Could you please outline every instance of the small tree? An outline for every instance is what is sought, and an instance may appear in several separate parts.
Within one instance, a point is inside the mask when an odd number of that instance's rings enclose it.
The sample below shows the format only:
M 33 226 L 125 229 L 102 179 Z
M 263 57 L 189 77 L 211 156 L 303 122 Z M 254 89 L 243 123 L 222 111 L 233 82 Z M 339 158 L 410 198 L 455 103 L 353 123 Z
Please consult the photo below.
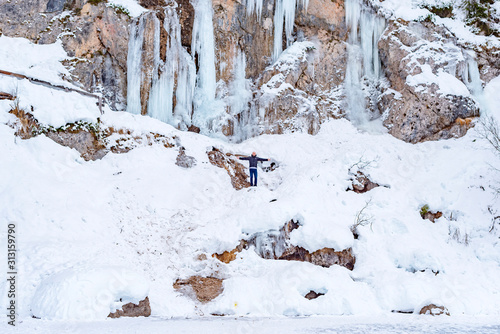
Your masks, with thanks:
M 354 223 L 351 227 L 350 229 L 355 239 L 358 239 L 359 234 L 357 229 L 359 226 L 363 226 L 370 225 L 370 229 L 372 226 L 374 217 L 371 215 L 366 213 L 366 209 L 370 206 L 372 199 L 370 198 L 369 200 L 365 202 L 365 204 L 361 210 L 357 212 L 355 218 Z
M 497 121 L 493 117 L 489 116 L 490 117 L 484 117 L 481 122 L 481 127 L 479 131 L 480 136 L 488 141 L 497 154 L 500 155 L 500 127 Z

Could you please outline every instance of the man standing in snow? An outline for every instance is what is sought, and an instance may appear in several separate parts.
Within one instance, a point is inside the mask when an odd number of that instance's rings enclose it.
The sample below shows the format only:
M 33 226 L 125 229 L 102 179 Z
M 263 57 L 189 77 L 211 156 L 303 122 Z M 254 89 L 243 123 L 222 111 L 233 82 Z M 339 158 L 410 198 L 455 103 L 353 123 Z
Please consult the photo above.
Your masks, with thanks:
M 257 157 L 256 152 L 253 152 L 251 156 L 243 157 L 239 157 L 239 160 L 248 160 L 249 162 L 250 178 L 250 182 L 251 186 L 257 186 L 257 165 L 259 161 L 270 161 L 270 159 L 266 159 Z

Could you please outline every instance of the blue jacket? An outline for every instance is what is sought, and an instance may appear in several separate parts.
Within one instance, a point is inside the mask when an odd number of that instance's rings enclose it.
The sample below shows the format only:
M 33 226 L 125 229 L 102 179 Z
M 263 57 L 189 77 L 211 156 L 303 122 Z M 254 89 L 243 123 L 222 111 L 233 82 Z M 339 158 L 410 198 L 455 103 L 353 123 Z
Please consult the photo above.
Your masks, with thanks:
M 256 156 L 249 156 L 247 157 L 239 157 L 239 160 L 247 160 L 249 161 L 249 165 L 250 169 L 256 169 L 257 167 L 258 162 L 263 161 L 268 161 L 268 159 L 261 158 Z

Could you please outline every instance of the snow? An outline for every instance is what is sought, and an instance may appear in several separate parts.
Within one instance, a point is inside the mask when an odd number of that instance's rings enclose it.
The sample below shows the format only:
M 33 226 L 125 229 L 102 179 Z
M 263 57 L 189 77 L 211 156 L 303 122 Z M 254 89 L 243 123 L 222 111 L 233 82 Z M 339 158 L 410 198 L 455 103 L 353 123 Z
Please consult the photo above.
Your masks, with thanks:
M 139 5 L 138 1 L 136 0 L 108 0 L 108 5 L 111 4 L 111 5 L 120 6 L 124 8 L 129 12 L 131 17 L 136 18 L 134 17 L 138 17 L 142 14 L 147 11 L 147 9 Z
M 84 267 L 76 269 L 67 269 L 43 280 L 35 292 L 31 306 L 31 310 L 36 317 L 50 320 L 54 319 L 65 320 L 104 320 L 110 312 L 114 313 L 117 309 L 121 309 L 123 305 L 131 302 L 137 304 L 147 296 L 149 288 L 146 280 L 142 276 L 138 275 L 128 268 L 108 267 Z
M 500 114 L 498 106 L 500 105 L 500 94 L 497 93 L 500 91 L 500 76 L 493 79 L 485 86 L 484 91 L 484 99 L 486 106 L 485 108 L 489 115 L 494 117 L 500 120 Z
M 24 38 L 12 38 L 4 36 L 0 36 L 0 69 L 6 71 L 20 74 L 46 81 L 56 85 L 71 86 L 68 82 L 63 80 L 62 76 L 70 76 L 69 71 L 60 62 L 69 58 L 62 47 L 62 42 L 58 40 L 57 43 L 41 45 L 35 44 Z
M 42 124 L 60 127 L 68 123 L 80 120 L 95 123 L 100 114 L 96 98 L 84 96 L 77 93 L 48 87 L 25 79 L 19 79 L 5 75 L 0 75 L 0 91 L 17 96 L 20 108 L 29 111 L 33 110 L 33 114 Z M 0 36 L 0 69 L 7 71 L 21 74 L 65 87 L 78 88 L 63 79 L 64 76 L 70 76 L 69 72 L 60 62 L 68 57 L 59 41 L 53 44 L 41 45 L 34 44 L 23 38 L 12 38 Z M 7 112 L 12 108 L 13 102 L 3 99 L 0 103 L 1 112 Z
M 149 281 L 153 316 L 181 317 L 212 313 L 243 316 L 281 316 L 361 314 L 372 315 L 416 308 L 427 301 L 445 304 L 453 315 L 498 315 L 500 301 L 498 231 L 489 232 L 492 217 L 487 209 L 499 210 L 494 191 L 487 185 L 496 183 L 496 173 L 487 164 L 499 162 L 484 141 L 475 137 L 474 130 L 461 139 L 413 145 L 401 142 L 387 134 L 375 135 L 361 133 L 346 120 L 326 122 L 317 136 L 298 134 L 262 136 L 235 145 L 179 130 L 146 116 L 108 112 L 101 118 L 103 126 L 133 129 L 133 137 L 149 131 L 173 137 L 197 160 L 196 166 L 187 170 L 174 165 L 178 150 L 157 145 L 138 147 L 125 154 L 109 154 L 100 161 L 84 162 L 75 151 L 61 146 L 42 136 L 27 140 L 14 140 L 12 129 L 2 124 L 0 130 L 4 158 L 1 183 L 10 191 L 3 193 L 1 215 L 5 221 L 19 221 L 20 276 L 19 316 L 24 320 L 31 316 L 37 290 L 45 291 L 51 276 L 65 270 L 73 271 L 80 267 L 113 265 L 130 268 Z M 223 264 L 211 257 L 212 253 L 232 249 L 244 238 L 254 233 L 278 229 L 293 217 L 303 225 L 292 232 L 291 243 L 313 251 L 323 247 L 339 248 L 352 247 L 357 260 L 353 273 L 342 267 L 321 268 L 308 263 L 268 260 L 261 259 L 253 249 L 245 250 L 230 264 Z M 210 165 L 205 152 L 213 146 L 235 153 L 255 151 L 280 163 L 276 172 L 260 172 L 260 186 L 254 189 L 234 191 L 225 170 Z M 171 288 L 174 280 L 195 275 L 216 275 L 224 279 L 224 293 L 212 302 L 201 306 Z M 364 170 L 376 182 L 390 185 L 360 195 L 348 190 L 349 168 L 361 158 L 374 162 Z M 355 240 L 349 231 L 357 213 L 371 197 L 368 214 L 373 216 L 373 224 L 359 228 L 360 238 Z M 418 212 L 424 203 L 445 214 L 435 224 L 422 219 Z M 328 292 L 315 302 L 302 297 L 310 288 Z M 38 312 L 54 318 L 63 316 L 42 303 Z M 95 291 L 104 281 L 97 280 L 89 288 Z M 207 261 L 197 260 L 199 254 L 206 254 Z
M 407 21 L 420 21 L 426 18 L 428 15 L 432 15 L 436 24 L 441 25 L 447 28 L 458 38 L 458 42 L 464 45 L 474 46 L 485 45 L 489 47 L 500 47 L 500 43 L 499 39 L 493 36 L 484 36 L 478 35 L 472 32 L 470 27 L 466 26 L 464 21 L 465 15 L 460 7 L 460 1 L 438 0 L 393 0 L 379 1 L 371 0 L 372 5 L 376 8 L 381 8 L 386 17 L 401 18 Z M 456 18 L 441 18 L 433 14 L 428 10 L 424 8 L 424 5 L 437 6 L 447 5 L 451 3 Z M 498 8 L 498 2 L 492 5 L 493 10 Z
M 270 334 L 282 332 L 291 333 L 378 333 L 382 334 L 393 333 L 435 334 L 446 333 L 472 333 L 491 334 L 498 333 L 500 326 L 498 320 L 490 317 L 438 317 L 412 316 L 397 314 L 386 316 L 341 316 L 333 317 L 329 316 L 297 317 L 255 317 L 249 318 L 227 317 L 200 317 L 187 319 L 181 318 L 161 318 L 157 317 L 143 318 L 114 319 L 105 321 L 81 322 L 68 322 L 46 321 L 34 319 L 26 319 L 14 329 L 5 327 L 7 333 L 61 333 L 65 332 L 93 334 L 106 333 L 139 333 L 147 331 L 154 333 L 164 332 L 173 333 L 205 333 L 209 334 L 230 333 L 257 333 Z
M 406 83 L 411 86 L 418 86 L 416 91 L 426 90 L 430 84 L 436 84 L 439 88 L 438 93 L 445 95 L 470 96 L 470 92 L 464 83 L 454 76 L 440 69 L 438 71 L 436 74 L 433 73 L 430 65 L 426 64 L 420 66 L 422 73 L 415 75 L 406 77 Z

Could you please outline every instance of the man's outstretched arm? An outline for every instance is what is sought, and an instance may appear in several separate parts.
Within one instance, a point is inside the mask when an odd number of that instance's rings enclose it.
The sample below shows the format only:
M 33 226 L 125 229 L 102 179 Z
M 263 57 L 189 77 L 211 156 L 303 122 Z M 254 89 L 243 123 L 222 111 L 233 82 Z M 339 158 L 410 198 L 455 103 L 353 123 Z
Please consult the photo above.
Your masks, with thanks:
M 258 161 L 269 161 L 272 159 L 264 158 L 258 158 Z
M 237 159 L 242 160 L 249 160 L 249 157 L 240 157 Z

